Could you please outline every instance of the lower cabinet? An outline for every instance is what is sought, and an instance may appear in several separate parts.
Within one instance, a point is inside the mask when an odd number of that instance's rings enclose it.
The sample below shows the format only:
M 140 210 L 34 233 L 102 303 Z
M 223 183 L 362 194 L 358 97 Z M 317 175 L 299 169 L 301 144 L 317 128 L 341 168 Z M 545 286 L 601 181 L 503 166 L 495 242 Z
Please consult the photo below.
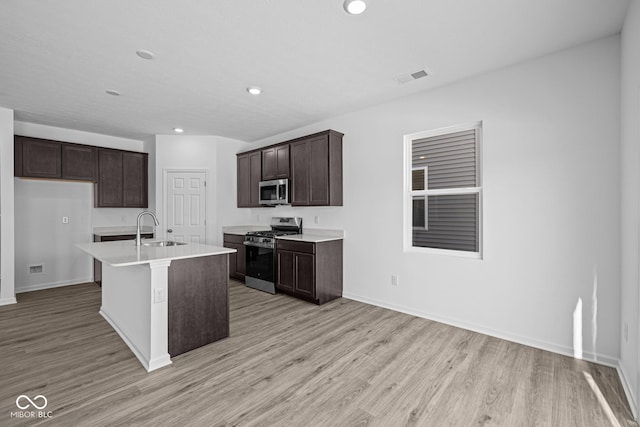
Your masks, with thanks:
M 246 266 L 246 259 L 245 261 L 246 252 L 244 244 L 244 235 L 224 234 L 223 237 L 223 246 L 227 248 L 236 249 L 236 253 L 229 254 L 229 277 L 238 280 L 243 281 L 245 280 Z
M 106 236 L 94 234 L 94 242 L 120 241 L 121 240 L 135 240 L 136 236 L 135 234 L 112 235 Z M 102 263 L 94 258 L 94 282 L 101 286 L 102 276 Z M 152 233 L 141 233 L 141 238 L 153 238 L 154 234 Z
M 276 288 L 280 291 L 319 304 L 323 303 L 342 296 L 343 280 L 343 240 L 335 240 L 323 242 L 304 242 L 279 239 L 277 243 L 276 262 Z

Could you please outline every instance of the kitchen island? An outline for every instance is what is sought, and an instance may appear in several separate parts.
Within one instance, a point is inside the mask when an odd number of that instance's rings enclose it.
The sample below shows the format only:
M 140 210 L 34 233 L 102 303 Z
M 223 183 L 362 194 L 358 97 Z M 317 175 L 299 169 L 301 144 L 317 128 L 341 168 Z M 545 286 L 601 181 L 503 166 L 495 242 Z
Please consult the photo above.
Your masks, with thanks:
M 235 253 L 234 249 L 192 243 L 172 246 L 154 246 L 154 241 L 142 246 L 136 246 L 134 241 L 114 241 L 109 242 L 77 244 L 78 247 L 103 263 L 102 280 L 102 302 L 100 313 L 121 337 L 146 369 L 151 371 L 170 364 L 172 357 L 229 336 L 228 296 L 228 254 Z

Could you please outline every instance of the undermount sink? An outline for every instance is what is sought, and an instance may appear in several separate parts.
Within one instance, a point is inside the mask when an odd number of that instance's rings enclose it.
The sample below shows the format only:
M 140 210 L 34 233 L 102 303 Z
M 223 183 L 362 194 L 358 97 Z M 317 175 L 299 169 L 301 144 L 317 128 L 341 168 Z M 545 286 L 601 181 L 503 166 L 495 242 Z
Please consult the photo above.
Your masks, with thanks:
M 144 240 L 142 244 L 144 246 L 161 247 L 176 246 L 185 245 L 188 244 L 184 242 L 170 241 L 156 241 L 144 242 Z

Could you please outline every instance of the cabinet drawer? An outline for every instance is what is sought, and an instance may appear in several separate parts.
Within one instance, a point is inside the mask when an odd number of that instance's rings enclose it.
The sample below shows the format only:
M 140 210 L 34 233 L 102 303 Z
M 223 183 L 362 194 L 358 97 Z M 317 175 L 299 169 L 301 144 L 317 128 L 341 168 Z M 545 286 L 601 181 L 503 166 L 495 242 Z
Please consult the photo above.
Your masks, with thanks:
M 303 242 L 286 240 L 278 239 L 277 242 L 277 250 L 286 250 L 296 252 L 308 253 L 315 254 L 315 244 L 310 242 Z
M 225 234 L 224 233 L 223 238 L 224 243 L 231 243 L 242 244 L 244 241 L 244 237 L 243 235 L 229 234 Z

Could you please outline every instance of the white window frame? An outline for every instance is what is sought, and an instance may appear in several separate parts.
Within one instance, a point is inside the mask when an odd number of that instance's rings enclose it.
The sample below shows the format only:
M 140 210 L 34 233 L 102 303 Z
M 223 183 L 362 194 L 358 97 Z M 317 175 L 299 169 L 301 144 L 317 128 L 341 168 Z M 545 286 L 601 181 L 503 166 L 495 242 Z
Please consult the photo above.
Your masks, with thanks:
M 425 206 L 424 207 L 425 211 L 424 216 L 425 216 L 424 221 L 424 227 L 418 227 L 413 225 L 413 217 L 411 220 L 412 229 L 416 230 L 424 230 L 428 231 L 428 197 L 424 197 L 424 202 Z M 427 189 L 428 181 L 428 166 L 419 167 L 415 167 L 411 166 L 411 172 L 418 170 L 424 171 L 424 183 L 423 188 Z M 413 194 L 412 185 L 413 178 L 411 176 L 410 183 L 410 188 Z M 411 199 L 411 208 L 413 212 L 413 196 Z
M 410 134 L 404 136 L 404 189 L 403 193 L 404 205 L 403 244 L 404 252 L 408 252 L 454 256 L 479 259 L 483 259 L 483 207 L 482 164 L 481 160 L 482 146 L 482 121 L 467 123 L 426 131 Z M 458 188 L 429 190 L 427 186 L 428 179 L 425 172 L 425 190 L 412 190 L 412 171 L 419 168 L 414 168 L 412 164 L 412 142 L 415 140 L 468 130 L 476 129 L 476 170 L 478 187 L 462 187 Z M 425 196 L 425 229 L 428 229 L 428 212 L 427 208 L 428 196 L 445 195 L 455 195 L 458 194 L 478 194 L 478 252 L 433 248 L 429 248 L 413 246 L 413 230 L 419 227 L 413 227 L 413 197 L 420 196 Z

